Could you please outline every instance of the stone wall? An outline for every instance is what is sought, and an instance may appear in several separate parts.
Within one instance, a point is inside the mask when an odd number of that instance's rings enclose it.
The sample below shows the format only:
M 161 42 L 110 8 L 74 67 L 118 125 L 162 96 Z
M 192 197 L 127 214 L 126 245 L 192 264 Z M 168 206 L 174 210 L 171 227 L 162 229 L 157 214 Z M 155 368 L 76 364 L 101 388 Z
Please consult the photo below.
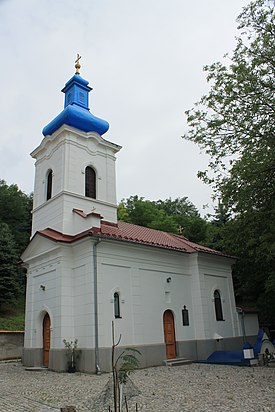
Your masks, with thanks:
M 21 358 L 24 342 L 24 331 L 0 331 L 0 360 L 4 360 Z

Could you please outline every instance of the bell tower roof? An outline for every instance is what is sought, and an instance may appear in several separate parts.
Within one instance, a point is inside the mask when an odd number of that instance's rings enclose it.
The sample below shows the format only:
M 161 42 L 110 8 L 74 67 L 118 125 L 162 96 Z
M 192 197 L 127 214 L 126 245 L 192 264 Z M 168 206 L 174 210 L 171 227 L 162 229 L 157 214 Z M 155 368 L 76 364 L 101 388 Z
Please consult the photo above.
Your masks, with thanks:
M 88 86 L 89 82 L 80 76 L 80 66 L 79 61 L 80 57 L 78 54 L 75 67 L 77 72 L 73 76 L 65 85 L 62 91 L 65 95 L 64 110 L 47 125 L 43 128 L 42 132 L 44 136 L 51 135 L 64 124 L 68 125 L 85 132 L 95 132 L 102 136 L 109 128 L 108 122 L 95 116 L 90 112 L 89 105 L 89 92 L 93 89 Z

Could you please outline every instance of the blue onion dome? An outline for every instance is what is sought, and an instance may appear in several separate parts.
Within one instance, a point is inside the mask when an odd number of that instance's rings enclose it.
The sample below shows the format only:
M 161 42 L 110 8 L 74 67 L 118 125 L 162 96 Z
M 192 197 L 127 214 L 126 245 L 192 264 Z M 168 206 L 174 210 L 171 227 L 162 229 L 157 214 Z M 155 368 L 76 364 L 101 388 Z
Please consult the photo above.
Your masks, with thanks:
M 93 89 L 88 86 L 89 82 L 80 76 L 78 70 L 77 70 L 73 77 L 67 82 L 62 90 L 65 95 L 64 110 L 47 125 L 42 131 L 44 136 L 53 134 L 57 130 L 64 124 L 71 126 L 85 132 L 95 132 L 102 136 L 109 128 L 109 124 L 108 122 L 93 115 L 89 109 L 89 92 Z

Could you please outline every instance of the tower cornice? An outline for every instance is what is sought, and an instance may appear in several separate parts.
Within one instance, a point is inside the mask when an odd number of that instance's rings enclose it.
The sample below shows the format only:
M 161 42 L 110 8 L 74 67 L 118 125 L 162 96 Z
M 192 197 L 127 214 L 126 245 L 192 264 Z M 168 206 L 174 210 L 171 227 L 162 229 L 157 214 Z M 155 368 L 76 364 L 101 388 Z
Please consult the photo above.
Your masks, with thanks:
M 62 138 L 62 136 L 69 134 L 74 136 L 78 138 L 80 137 L 85 140 L 85 145 L 87 145 L 87 140 L 92 140 L 100 146 L 104 147 L 108 147 L 110 149 L 115 153 L 116 153 L 123 147 L 119 145 L 102 138 L 98 133 L 94 132 L 84 132 L 65 124 L 59 128 L 56 132 L 51 135 L 47 135 L 41 142 L 39 146 L 30 153 L 31 156 L 36 159 L 40 155 L 54 142 L 56 146 L 56 142 Z

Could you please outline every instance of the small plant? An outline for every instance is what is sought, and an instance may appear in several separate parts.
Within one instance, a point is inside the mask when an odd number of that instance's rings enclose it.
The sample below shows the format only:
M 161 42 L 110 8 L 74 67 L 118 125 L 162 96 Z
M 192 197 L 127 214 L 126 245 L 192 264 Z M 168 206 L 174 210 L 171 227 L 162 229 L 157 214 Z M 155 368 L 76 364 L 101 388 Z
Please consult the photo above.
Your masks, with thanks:
M 115 360 L 115 349 L 119 344 L 121 340 L 121 334 L 116 344 L 115 342 L 114 329 L 114 322 L 112 322 L 112 363 L 113 385 L 113 394 L 114 408 L 114 412 L 122 412 L 123 394 L 123 387 L 127 382 L 130 374 L 134 372 L 139 366 L 139 361 L 136 357 L 137 354 L 142 355 L 137 349 L 133 348 L 125 348 L 119 356 Z M 125 396 L 126 411 L 128 409 L 127 400 Z
M 76 338 L 74 341 L 70 341 L 70 342 L 65 339 L 63 339 L 63 342 L 65 346 L 66 350 L 66 354 L 68 361 L 68 372 L 70 373 L 74 373 L 76 370 L 76 362 L 79 356 L 80 356 L 80 352 L 77 353 L 77 345 L 78 341 Z
M 274 362 L 275 361 L 275 357 L 273 353 L 269 352 L 268 348 L 266 348 L 264 353 L 263 356 L 263 365 L 268 367 L 270 362 Z

